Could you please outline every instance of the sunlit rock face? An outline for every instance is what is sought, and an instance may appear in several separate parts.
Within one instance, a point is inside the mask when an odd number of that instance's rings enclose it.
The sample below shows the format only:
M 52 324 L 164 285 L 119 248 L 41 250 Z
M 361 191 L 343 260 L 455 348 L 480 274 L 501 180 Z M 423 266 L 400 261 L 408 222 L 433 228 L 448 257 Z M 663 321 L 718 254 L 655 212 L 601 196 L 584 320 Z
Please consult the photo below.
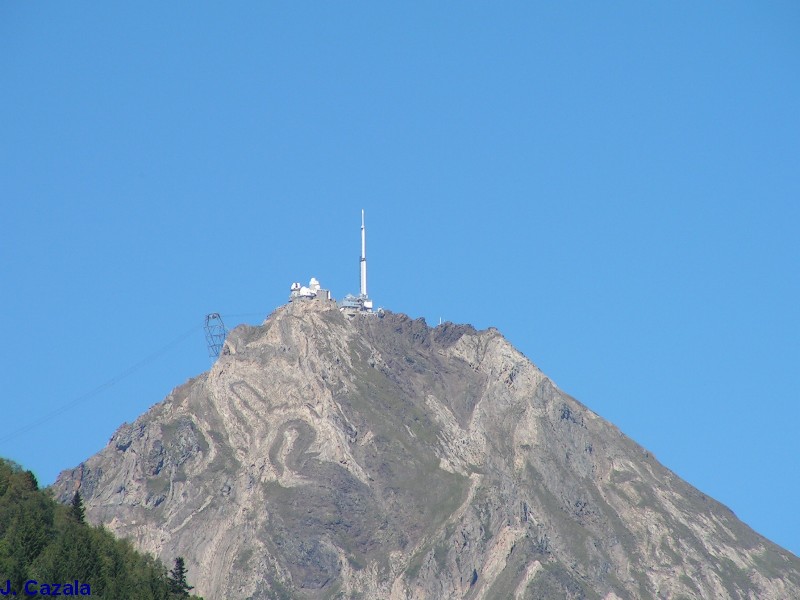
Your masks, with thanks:
M 613 426 L 564 393 L 496 331 L 447 324 L 434 328 L 400 314 L 345 316 L 328 300 L 300 300 L 276 310 L 260 327 L 241 326 L 229 334 L 224 353 L 209 372 L 183 384 L 134 423 L 121 426 L 104 450 L 58 478 L 53 491 L 65 502 L 79 488 L 85 500 L 88 518 L 170 563 L 175 556 L 184 556 L 197 593 L 209 600 L 290 598 L 439 599 L 717 598 L 800 599 L 800 560 L 752 531 L 723 506 L 686 484 Z

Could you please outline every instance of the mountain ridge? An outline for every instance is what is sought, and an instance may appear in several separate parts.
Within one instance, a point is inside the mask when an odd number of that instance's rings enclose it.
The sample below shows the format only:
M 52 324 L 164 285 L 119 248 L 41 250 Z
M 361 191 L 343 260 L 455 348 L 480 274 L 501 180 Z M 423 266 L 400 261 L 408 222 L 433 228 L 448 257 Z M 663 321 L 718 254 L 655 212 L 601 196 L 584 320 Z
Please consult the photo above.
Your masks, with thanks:
M 184 555 L 198 582 L 198 593 L 209 598 L 547 598 L 800 598 L 800 560 L 748 528 L 731 511 L 683 481 L 622 432 L 561 390 L 497 331 L 447 323 L 434 328 L 399 313 L 345 316 L 334 303 L 318 299 L 294 302 L 276 309 L 261 326 L 239 326 L 228 335 L 222 356 L 208 372 L 186 382 L 130 425 L 122 425 L 101 452 L 59 477 L 52 489 L 62 500 L 80 488 L 90 518 L 156 555 Z

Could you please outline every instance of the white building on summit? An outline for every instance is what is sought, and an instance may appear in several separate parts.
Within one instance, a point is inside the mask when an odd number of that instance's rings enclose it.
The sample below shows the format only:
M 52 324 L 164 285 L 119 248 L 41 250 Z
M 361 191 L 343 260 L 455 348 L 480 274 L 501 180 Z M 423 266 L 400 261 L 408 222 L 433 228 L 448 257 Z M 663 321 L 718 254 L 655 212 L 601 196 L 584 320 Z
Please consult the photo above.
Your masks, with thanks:
M 292 283 L 290 289 L 290 296 L 289 300 L 293 301 L 297 299 L 310 299 L 318 297 L 328 300 L 332 298 L 329 290 L 321 288 L 319 281 L 316 278 L 312 277 L 308 286 L 303 286 L 298 282 Z

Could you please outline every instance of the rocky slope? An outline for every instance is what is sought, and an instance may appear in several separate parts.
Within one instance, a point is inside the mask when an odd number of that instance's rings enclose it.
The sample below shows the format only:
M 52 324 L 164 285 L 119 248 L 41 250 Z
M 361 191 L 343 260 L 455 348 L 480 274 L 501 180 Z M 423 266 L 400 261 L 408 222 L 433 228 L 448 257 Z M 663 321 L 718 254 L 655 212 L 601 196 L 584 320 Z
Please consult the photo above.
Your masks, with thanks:
M 346 317 L 330 302 L 311 299 L 280 307 L 259 327 L 240 326 L 229 335 L 224 354 L 209 372 L 186 383 L 132 424 L 120 427 L 104 450 L 58 478 L 53 490 L 65 501 L 79 488 L 86 502 L 88 518 L 167 560 L 184 555 L 198 593 L 208 600 L 287 598 L 354 598 L 377 599 L 727 598 L 778 599 L 800 598 L 800 560 L 747 528 L 729 510 L 681 480 L 613 426 L 561 391 L 496 331 L 447 324 L 434 328 L 400 314 Z

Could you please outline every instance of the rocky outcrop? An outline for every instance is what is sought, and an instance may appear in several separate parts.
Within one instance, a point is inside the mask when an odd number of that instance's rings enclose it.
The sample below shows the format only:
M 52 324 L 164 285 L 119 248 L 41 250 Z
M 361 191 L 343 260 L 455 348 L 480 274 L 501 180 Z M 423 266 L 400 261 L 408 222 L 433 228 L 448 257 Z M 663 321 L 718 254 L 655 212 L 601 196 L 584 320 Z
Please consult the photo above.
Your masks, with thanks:
M 184 384 L 132 424 L 120 427 L 104 450 L 58 478 L 53 490 L 65 502 L 80 488 L 89 518 L 167 560 L 184 555 L 198 593 L 208 599 L 325 598 L 405 599 L 700 598 L 800 599 L 800 560 L 747 528 L 725 507 L 686 484 L 618 430 L 559 389 L 496 331 L 447 324 L 434 328 L 400 314 L 344 316 L 331 302 L 310 299 L 279 308 L 259 327 L 240 326 L 229 335 L 224 353 L 209 372 Z

